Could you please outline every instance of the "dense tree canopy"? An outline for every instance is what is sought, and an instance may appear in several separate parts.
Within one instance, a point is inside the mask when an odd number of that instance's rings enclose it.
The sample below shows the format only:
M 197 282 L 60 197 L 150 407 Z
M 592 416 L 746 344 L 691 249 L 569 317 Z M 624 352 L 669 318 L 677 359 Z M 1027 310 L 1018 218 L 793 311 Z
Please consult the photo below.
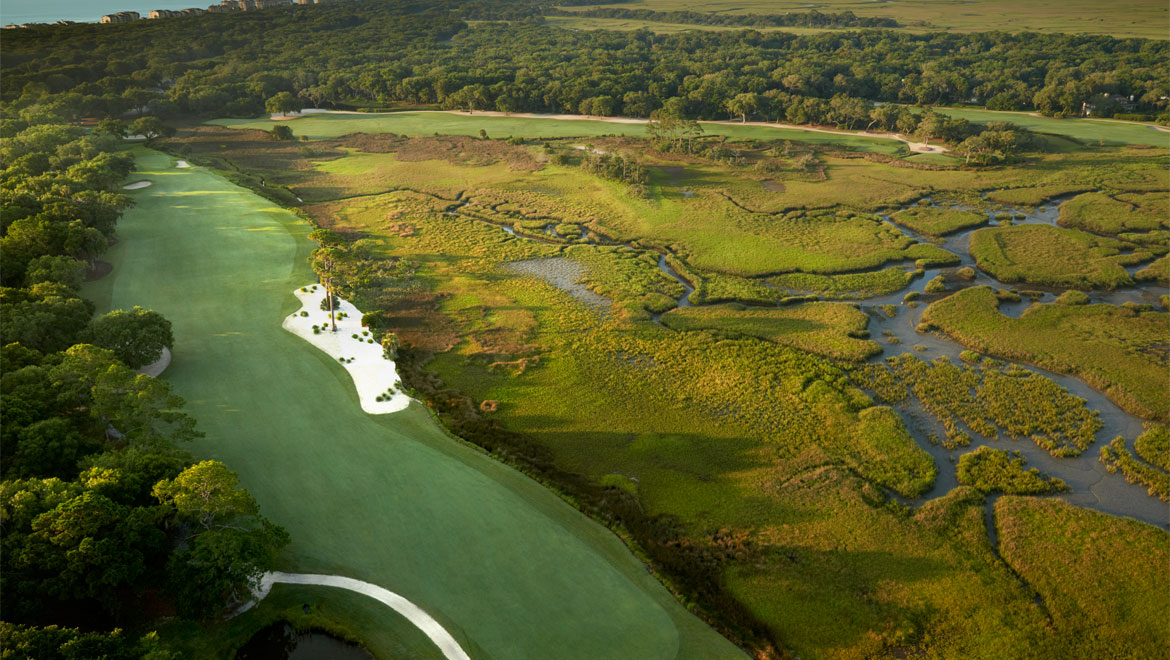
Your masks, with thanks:
M 289 538 L 283 531 L 261 517 L 247 493 L 235 487 L 230 499 L 246 504 L 220 513 L 215 522 L 231 524 L 193 534 L 186 524 L 186 511 L 168 488 L 199 467 L 178 445 L 197 436 L 194 423 L 167 382 L 134 371 L 174 343 L 169 322 L 156 312 L 136 307 L 93 318 L 94 305 L 79 295 L 82 282 L 113 237 L 117 220 L 130 201 L 119 189 L 134 164 L 132 157 L 118 151 L 122 130 L 119 120 L 107 121 L 91 135 L 70 126 L 43 122 L 51 115 L 29 109 L 5 121 L 0 146 L 0 450 L 0 588 L 5 600 L 2 627 L 6 658 L 101 658 L 170 660 L 154 636 L 132 637 L 118 631 L 94 632 L 131 617 L 140 624 L 144 592 L 167 593 L 182 614 L 192 617 L 214 616 L 246 594 Z M 166 135 L 155 116 L 136 119 L 130 129 Z M 215 473 L 234 484 L 235 475 L 217 463 Z
M 182 112 L 204 115 L 253 115 L 312 106 L 380 106 L 398 102 L 474 110 L 532 111 L 645 116 L 659 107 L 673 108 L 678 116 L 707 119 L 737 117 L 831 122 L 826 105 L 835 98 L 918 104 L 973 103 L 995 109 L 1033 109 L 1048 113 L 1078 114 L 1087 101 L 1132 97 L 1137 111 L 1164 113 L 1170 89 L 1167 42 L 1099 36 L 1021 33 L 921 34 L 875 29 L 802 34 L 751 31 L 696 31 L 658 35 L 645 31 L 572 31 L 545 26 L 542 6 L 531 2 L 368 2 L 313 7 L 292 7 L 251 14 L 222 14 L 120 25 L 44 26 L 8 35 L 0 92 L 17 110 L 3 124 L 17 124 L 33 112 L 68 120 L 80 116 L 117 116 L 144 108 L 162 117 Z M 811 13 L 759 18 L 765 24 L 813 21 Z M 739 21 L 744 17 L 699 14 L 687 20 Z M 1100 102 L 1098 112 L 1112 113 L 1121 107 Z M 837 112 L 854 117 L 843 99 Z

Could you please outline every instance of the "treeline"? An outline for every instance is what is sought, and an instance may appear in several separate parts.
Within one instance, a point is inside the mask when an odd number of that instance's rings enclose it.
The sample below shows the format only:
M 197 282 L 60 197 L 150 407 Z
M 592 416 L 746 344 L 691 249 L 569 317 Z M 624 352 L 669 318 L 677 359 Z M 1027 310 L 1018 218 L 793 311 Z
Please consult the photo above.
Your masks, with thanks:
M 823 28 L 899 28 L 899 24 L 895 19 L 870 17 L 858 17 L 850 11 L 824 13 L 813 10 L 805 12 L 777 14 L 740 14 L 712 13 L 680 10 L 672 11 L 662 11 L 606 7 L 577 11 L 571 11 L 552 8 L 543 11 L 545 16 L 566 16 L 631 20 L 665 23 L 730 27 L 800 27 Z
M 117 628 L 144 628 L 157 616 L 213 617 L 247 597 L 260 573 L 270 567 L 288 535 L 258 515 L 256 504 L 222 463 L 196 462 L 179 445 L 199 435 L 169 384 L 134 370 L 159 359 L 174 342 L 170 323 L 158 313 L 136 307 L 94 317 L 94 305 L 81 297 L 79 289 L 113 239 L 116 222 L 130 202 L 118 186 L 133 169 L 133 158 L 119 152 L 117 135 L 40 122 L 35 110 L 6 120 L 24 127 L 0 141 L 0 443 L 0 588 L 4 595 L 4 658 L 170 658 L 152 634 L 142 637 L 122 633 Z
M 367 1 L 227 15 L 221 14 L 114 25 L 43 26 L 6 33 L 0 93 L 11 114 L 37 105 L 67 121 L 139 111 L 157 115 L 252 116 L 264 113 L 264 100 L 285 91 L 316 107 L 387 107 L 402 103 L 458 109 L 644 116 L 664 107 L 681 117 L 707 119 L 747 118 L 819 123 L 828 119 L 832 104 L 868 108 L 876 102 L 926 105 L 973 104 L 1001 110 L 1025 109 L 1050 114 L 1080 114 L 1083 103 L 1102 97 L 1133 99 L 1132 112 L 1164 113 L 1170 90 L 1170 43 L 1163 41 L 1062 34 L 948 33 L 913 34 L 887 30 L 840 31 L 802 35 L 781 32 L 701 31 L 657 35 L 647 31 L 573 31 L 544 25 L 528 3 L 391 2 Z M 744 113 L 732 110 L 728 103 L 746 93 L 763 101 Z M 471 16 L 524 16 L 515 22 L 464 22 Z M 1118 107 L 1101 103 L 1099 112 L 1111 113 Z

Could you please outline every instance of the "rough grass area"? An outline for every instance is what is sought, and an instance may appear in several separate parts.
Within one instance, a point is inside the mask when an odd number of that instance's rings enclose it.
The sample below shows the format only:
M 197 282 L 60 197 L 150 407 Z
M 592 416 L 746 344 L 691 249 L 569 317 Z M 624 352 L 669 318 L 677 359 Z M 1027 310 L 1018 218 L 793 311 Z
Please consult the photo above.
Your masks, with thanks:
M 965 229 L 985 224 L 989 219 L 986 213 L 953 209 L 929 207 L 903 209 L 891 215 L 891 220 L 910 229 L 920 233 L 932 236 L 941 236 Z
M 895 266 L 876 271 L 833 275 L 822 275 L 803 273 L 791 273 L 767 278 L 773 285 L 792 294 L 813 294 L 829 299 L 861 299 L 890 294 L 902 289 L 909 285 L 915 276 L 915 271 Z
M 957 471 L 958 482 L 971 486 L 983 492 L 998 492 L 1017 495 L 1033 495 L 1053 493 L 1067 490 L 1067 484 L 1061 479 L 1042 475 L 1037 468 L 1025 469 L 1025 458 L 1017 451 L 1008 451 L 982 446 L 973 451 L 960 456 Z
M 435 157 L 404 161 L 376 146 L 315 140 L 342 155 L 305 158 L 307 167 L 282 170 L 293 190 L 320 186 L 320 201 L 303 207 L 316 221 L 364 243 L 403 274 L 356 293 L 384 330 L 403 338 L 403 370 L 440 419 L 502 459 L 528 466 L 539 478 L 569 485 L 578 505 L 621 520 L 667 575 L 678 575 L 694 611 L 733 616 L 803 658 L 842 660 L 934 654 L 941 658 L 1016 657 L 1023 648 L 1044 659 L 1068 656 L 1030 590 L 995 555 L 985 530 L 983 494 L 965 486 L 910 511 L 887 494 L 917 497 L 932 488 L 940 466 L 910 437 L 900 415 L 860 390 L 868 382 L 844 362 L 783 343 L 825 333 L 810 349 L 865 347 L 857 309 L 793 303 L 778 309 L 715 308 L 752 321 L 721 329 L 675 330 L 671 318 L 727 326 L 725 320 L 671 311 L 656 324 L 653 314 L 670 309 L 683 288 L 656 268 L 659 257 L 695 287 L 692 302 L 725 296 L 771 302 L 790 293 L 777 282 L 807 282 L 837 296 L 899 289 L 916 274 L 902 260 L 947 263 L 959 258 L 931 244 L 910 245 L 872 213 L 942 191 L 973 201 L 980 191 L 1087 180 L 1091 190 L 1113 181 L 1157 185 L 1162 160 L 1142 150 L 1084 151 L 1040 157 L 1028 166 L 940 172 L 884 162 L 877 156 L 818 151 L 814 166 L 798 172 L 787 162 L 808 145 L 735 143 L 743 158 L 720 162 L 660 154 L 633 138 L 591 138 L 511 145 L 547 162 L 531 171 L 469 157 L 442 149 L 434 137 L 398 146 Z M 1037 379 L 1013 372 L 997 392 L 1037 413 L 1039 434 L 1063 432 L 1060 425 L 1093 413 Z M 578 284 L 613 301 L 608 314 L 598 314 L 560 287 L 508 270 L 512 262 L 554 257 L 581 264 Z M 622 153 L 648 168 L 645 189 L 586 174 L 578 165 L 583 149 Z M 833 310 L 831 325 L 779 335 L 751 315 L 809 314 L 814 309 Z M 863 272 L 840 272 L 846 263 L 878 264 Z M 208 140 L 197 151 L 231 160 Z M 685 653 L 718 655 L 682 640 Z M 205 126 L 217 134 L 243 133 Z
M 741 652 L 680 606 L 617 537 L 532 480 L 449 437 L 421 404 L 392 415 L 372 416 L 362 413 L 350 378 L 336 362 L 281 328 L 280 322 L 298 303 L 288 292 L 309 281 L 307 222 L 203 168 L 175 169 L 170 156 L 142 150 L 136 176 L 152 179 L 155 185 L 134 193 L 136 204 L 119 222 L 119 242 L 106 258 L 116 265 L 112 274 L 90 285 L 89 294 L 103 310 L 141 303 L 165 314 L 175 327 L 175 360 L 166 375 L 206 435 L 190 446 L 197 457 L 220 459 L 236 471 L 269 518 L 288 529 L 294 542 L 282 555 L 280 569 L 302 572 L 335 573 L 369 581 L 404 595 L 440 621 L 475 656 L 516 658 L 646 656 L 669 650 L 680 657 L 743 657 Z M 400 654 L 380 632 L 393 623 L 356 617 L 342 616 L 380 658 Z
M 663 324 L 675 330 L 686 331 L 706 330 L 723 336 L 749 336 L 792 346 L 817 354 L 849 360 L 860 361 L 880 353 L 882 349 L 877 343 L 866 339 L 869 317 L 854 305 L 844 303 L 813 302 L 777 308 L 750 308 L 739 305 L 727 305 L 679 308 L 666 313 L 660 318 Z
M 969 248 L 979 267 L 1000 281 L 1009 283 L 1024 282 L 1057 287 L 1080 288 L 1114 288 L 1133 284 L 1133 280 L 1123 265 L 1138 263 L 1150 257 L 1150 253 L 1145 251 L 1122 254 L 1122 248 L 1135 248 L 1132 244 L 1075 230 L 1059 228 L 1048 225 L 1023 225 L 1007 227 L 991 227 L 978 230 L 971 235 Z
M 1146 231 L 1170 227 L 1170 211 L 1167 207 L 1167 196 L 1163 193 L 1128 194 L 1115 197 L 1102 193 L 1085 193 L 1061 204 L 1058 222 L 1063 226 L 1086 230 L 1097 233 L 1114 234 L 1129 231 Z
M 923 314 L 921 322 L 932 325 L 969 348 L 990 355 L 1033 363 L 1056 372 L 1076 375 L 1131 413 L 1150 419 L 1165 421 L 1170 417 L 1170 381 L 1165 377 L 1170 360 L 1166 346 L 1168 315 L 1151 311 L 1144 312 L 1103 304 L 1086 305 L 1034 304 L 1015 319 L 998 312 L 998 301 L 993 290 L 985 286 L 966 289 L 932 304 Z
M 1060 500 L 1005 496 L 995 502 L 995 520 L 999 538 L 999 550 L 1004 560 L 1036 593 L 1051 616 L 1056 638 L 1053 645 L 1064 645 L 1066 651 L 1050 656 L 1076 658 L 1116 657 L 1122 648 L 1124 657 L 1163 658 L 1170 647 L 1170 631 L 1165 624 L 1165 612 L 1170 610 L 1170 572 L 1163 569 L 1170 564 L 1170 534 L 1146 524 L 1073 506 Z

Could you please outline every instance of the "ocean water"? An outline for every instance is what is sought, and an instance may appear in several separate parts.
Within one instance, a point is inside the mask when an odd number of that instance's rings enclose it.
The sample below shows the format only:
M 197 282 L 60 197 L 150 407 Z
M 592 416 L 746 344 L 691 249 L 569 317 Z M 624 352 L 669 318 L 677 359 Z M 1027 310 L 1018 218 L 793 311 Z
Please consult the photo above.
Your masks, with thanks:
M 175 10 L 193 7 L 204 8 L 212 4 L 219 4 L 219 0 L 0 0 L 0 24 L 51 23 L 60 20 L 68 20 L 78 22 L 98 22 L 103 15 L 124 11 L 137 11 L 144 19 L 149 11 L 157 9 L 168 9 Z

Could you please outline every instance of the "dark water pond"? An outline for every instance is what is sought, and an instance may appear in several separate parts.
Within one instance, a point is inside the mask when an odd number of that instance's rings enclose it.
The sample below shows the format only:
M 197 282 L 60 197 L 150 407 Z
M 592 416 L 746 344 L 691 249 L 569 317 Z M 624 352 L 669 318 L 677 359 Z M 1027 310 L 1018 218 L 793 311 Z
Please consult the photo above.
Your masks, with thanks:
M 277 622 L 257 632 L 236 654 L 236 660 L 373 660 L 373 656 L 360 647 L 320 631 L 297 632 L 286 622 Z

